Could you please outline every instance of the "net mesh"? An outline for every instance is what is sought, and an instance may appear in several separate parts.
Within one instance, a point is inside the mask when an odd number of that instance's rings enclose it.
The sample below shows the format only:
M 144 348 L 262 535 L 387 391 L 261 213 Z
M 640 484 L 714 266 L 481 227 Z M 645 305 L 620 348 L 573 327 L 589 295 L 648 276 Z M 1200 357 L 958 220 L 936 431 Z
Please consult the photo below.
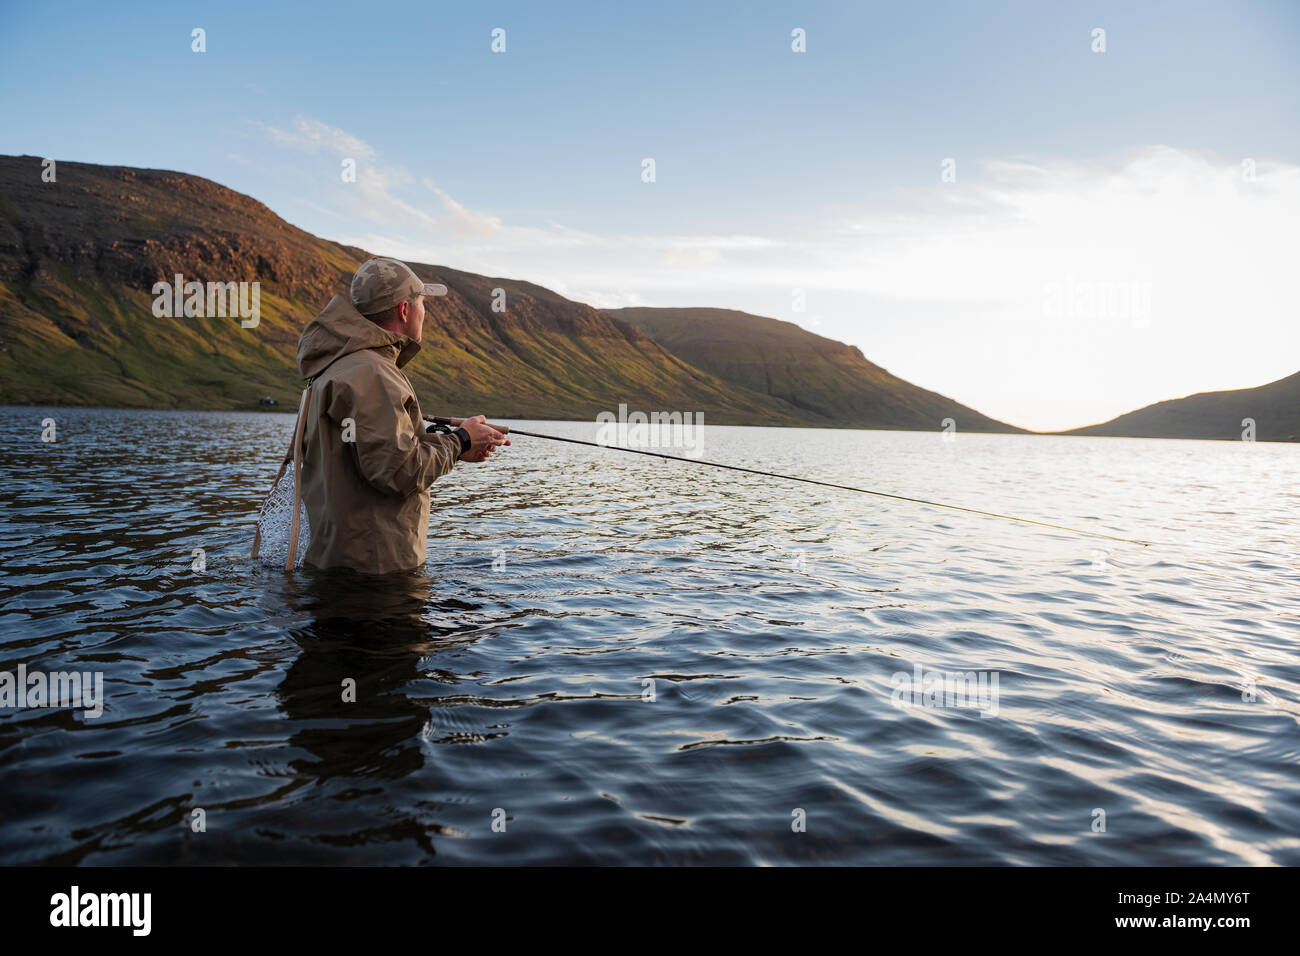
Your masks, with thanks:
M 285 568 L 289 548 L 294 498 L 294 483 L 293 468 L 288 468 L 276 484 L 263 504 L 258 523 L 260 533 L 259 560 L 265 565 Z M 300 501 L 299 506 L 300 518 L 298 544 L 294 564 L 295 568 L 302 566 L 309 543 L 309 528 L 306 510 Z

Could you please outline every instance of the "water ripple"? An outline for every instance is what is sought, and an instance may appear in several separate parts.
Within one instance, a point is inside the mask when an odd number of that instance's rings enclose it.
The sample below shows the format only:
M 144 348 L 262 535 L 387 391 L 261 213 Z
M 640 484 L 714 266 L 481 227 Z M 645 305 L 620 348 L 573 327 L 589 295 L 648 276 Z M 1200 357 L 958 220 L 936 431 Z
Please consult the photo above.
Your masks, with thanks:
M 0 671 L 101 673 L 103 716 L 68 707 L 0 708 L 0 863 L 708 863 L 717 864 L 1300 864 L 1300 616 L 1291 487 L 1296 446 L 995 436 L 823 431 L 795 453 L 790 431 L 710 427 L 706 457 L 1155 540 L 1149 549 L 760 478 L 522 438 L 485 468 L 464 467 L 437 484 L 426 571 L 362 583 L 351 575 L 271 572 L 248 561 L 249 526 L 292 424 L 288 415 L 2 408 L 4 510 L 0 526 Z M 924 683 L 935 675 L 988 680 L 974 701 Z M 591 425 L 545 422 L 535 430 L 588 436 Z M 60 440 L 40 442 L 42 418 L 56 418 Z

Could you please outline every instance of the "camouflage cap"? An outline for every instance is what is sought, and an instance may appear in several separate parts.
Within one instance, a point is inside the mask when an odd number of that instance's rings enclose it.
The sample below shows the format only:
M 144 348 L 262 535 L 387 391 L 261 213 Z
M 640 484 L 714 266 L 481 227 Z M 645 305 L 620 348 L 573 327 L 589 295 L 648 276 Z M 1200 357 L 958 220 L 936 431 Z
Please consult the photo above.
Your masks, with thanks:
M 423 283 L 405 263 L 392 258 L 378 257 L 367 261 L 356 271 L 350 287 L 351 304 L 363 315 L 372 315 L 390 308 L 416 295 L 433 296 L 446 295 L 447 289 L 446 285 Z

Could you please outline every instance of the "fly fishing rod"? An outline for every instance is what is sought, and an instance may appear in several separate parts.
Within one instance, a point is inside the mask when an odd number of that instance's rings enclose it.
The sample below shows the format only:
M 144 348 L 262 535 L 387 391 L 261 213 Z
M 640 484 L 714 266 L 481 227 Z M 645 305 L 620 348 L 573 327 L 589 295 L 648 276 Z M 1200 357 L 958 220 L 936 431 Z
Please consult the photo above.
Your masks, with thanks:
M 988 517 L 1014 521 L 1071 533 L 1127 543 L 1148 547 L 1149 542 L 1030 519 L 852 486 L 709 461 L 704 461 L 659 452 L 532 432 L 489 423 L 488 426 L 504 434 L 518 435 L 622 451 L 688 463 L 713 467 L 865 494 L 934 507 L 943 508 Z M 465 419 L 425 415 L 423 419 L 436 425 L 459 427 Z

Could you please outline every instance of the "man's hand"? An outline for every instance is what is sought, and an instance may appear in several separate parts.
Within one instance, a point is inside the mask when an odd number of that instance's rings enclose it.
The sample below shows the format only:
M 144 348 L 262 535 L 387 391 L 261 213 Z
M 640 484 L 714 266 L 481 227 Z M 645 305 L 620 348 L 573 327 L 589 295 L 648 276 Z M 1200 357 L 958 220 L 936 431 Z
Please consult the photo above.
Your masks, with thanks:
M 484 462 L 500 446 L 510 444 L 509 440 L 500 432 L 486 425 L 485 415 L 479 415 L 462 420 L 461 425 L 469 434 L 471 441 L 471 447 L 459 456 L 459 460 L 472 463 Z

